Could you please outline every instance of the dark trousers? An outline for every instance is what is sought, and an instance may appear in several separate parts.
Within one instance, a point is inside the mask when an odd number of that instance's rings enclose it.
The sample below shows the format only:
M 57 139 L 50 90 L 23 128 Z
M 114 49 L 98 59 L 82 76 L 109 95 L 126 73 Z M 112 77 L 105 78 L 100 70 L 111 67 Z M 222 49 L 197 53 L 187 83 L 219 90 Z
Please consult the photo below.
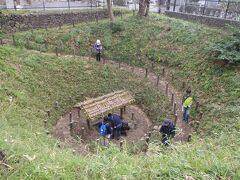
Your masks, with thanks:
M 101 56 L 101 54 L 100 53 L 96 53 L 96 61 L 100 62 Z

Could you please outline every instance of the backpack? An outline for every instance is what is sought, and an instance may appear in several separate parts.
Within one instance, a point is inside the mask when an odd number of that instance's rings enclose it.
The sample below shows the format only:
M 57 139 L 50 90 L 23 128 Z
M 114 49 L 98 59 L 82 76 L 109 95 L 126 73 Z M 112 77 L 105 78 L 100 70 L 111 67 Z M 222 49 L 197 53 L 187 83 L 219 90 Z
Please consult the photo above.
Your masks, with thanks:
M 100 127 L 99 132 L 101 136 L 106 136 L 107 134 L 107 124 L 102 123 L 102 125 Z

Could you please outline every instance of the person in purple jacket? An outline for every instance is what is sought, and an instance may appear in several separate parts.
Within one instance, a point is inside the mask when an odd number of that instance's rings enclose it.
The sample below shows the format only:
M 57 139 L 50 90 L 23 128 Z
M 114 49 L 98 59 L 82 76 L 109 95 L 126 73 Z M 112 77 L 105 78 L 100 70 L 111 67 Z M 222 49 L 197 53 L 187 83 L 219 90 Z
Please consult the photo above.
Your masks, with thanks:
M 116 137 L 114 138 L 119 139 L 121 134 L 122 124 L 123 124 L 122 120 L 120 116 L 116 114 L 112 114 L 110 113 L 109 112 L 108 117 L 112 122 L 113 126 L 113 138 Z
M 97 40 L 95 44 L 94 43 L 94 47 L 96 54 L 96 59 L 99 63 L 101 58 L 101 53 L 103 48 L 101 43 L 100 40 Z

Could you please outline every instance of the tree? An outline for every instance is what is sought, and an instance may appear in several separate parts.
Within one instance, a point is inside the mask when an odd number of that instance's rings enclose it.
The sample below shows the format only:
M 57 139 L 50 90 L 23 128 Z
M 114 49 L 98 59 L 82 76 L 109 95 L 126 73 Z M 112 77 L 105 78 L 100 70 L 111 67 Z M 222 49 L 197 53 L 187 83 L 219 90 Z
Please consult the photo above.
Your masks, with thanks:
M 144 16 L 145 14 L 145 9 L 146 7 L 145 0 L 139 0 L 139 11 L 138 13 L 140 16 Z
M 107 0 L 107 4 L 108 14 L 111 22 L 112 20 L 113 22 L 114 18 L 112 7 L 112 0 Z
M 139 0 L 139 10 L 138 14 L 141 16 L 148 16 L 150 3 L 150 0 Z

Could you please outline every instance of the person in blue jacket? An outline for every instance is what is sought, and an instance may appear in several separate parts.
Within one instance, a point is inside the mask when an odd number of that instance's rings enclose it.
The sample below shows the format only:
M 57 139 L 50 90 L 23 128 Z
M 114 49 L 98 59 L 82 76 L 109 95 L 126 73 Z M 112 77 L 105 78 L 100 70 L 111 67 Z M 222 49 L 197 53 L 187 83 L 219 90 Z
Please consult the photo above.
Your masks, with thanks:
M 110 119 L 113 125 L 113 138 L 119 139 L 121 134 L 122 124 L 123 126 L 123 121 L 119 115 L 115 114 L 113 114 L 109 113 L 108 115 L 109 121 Z
M 99 123 L 98 127 L 100 135 L 101 136 L 105 137 L 111 134 L 112 133 L 111 130 L 110 124 L 108 122 L 108 117 L 105 116 L 101 122 Z

